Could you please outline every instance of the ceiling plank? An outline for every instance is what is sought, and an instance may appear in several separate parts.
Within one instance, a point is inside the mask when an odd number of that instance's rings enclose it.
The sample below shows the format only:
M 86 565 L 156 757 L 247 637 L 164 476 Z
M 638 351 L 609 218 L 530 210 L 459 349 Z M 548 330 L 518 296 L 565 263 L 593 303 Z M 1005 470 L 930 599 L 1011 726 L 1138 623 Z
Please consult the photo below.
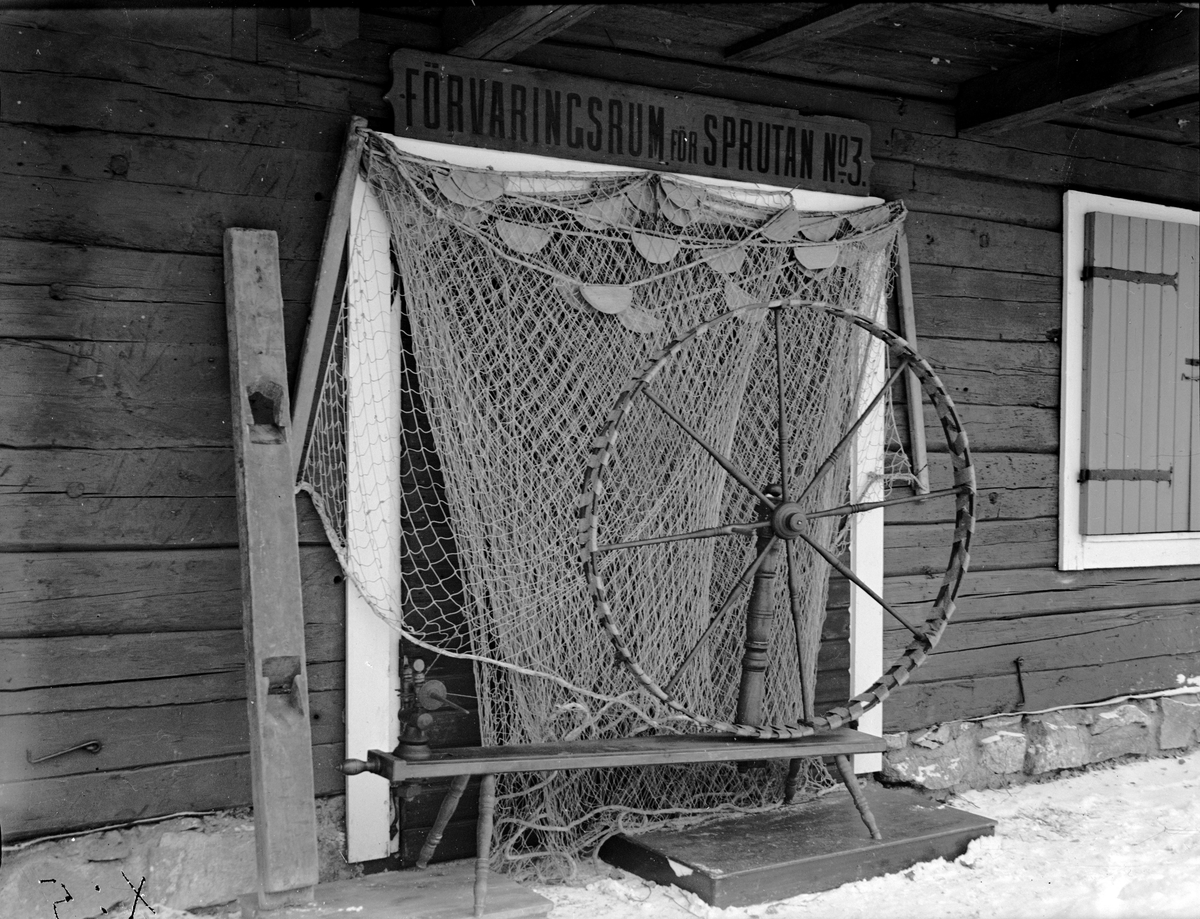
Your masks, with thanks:
M 1200 12 L 1183 8 L 1177 13 L 1114 32 L 1068 50 L 968 80 L 958 88 L 957 121 L 960 134 L 981 137 L 993 136 L 1068 114 L 1078 114 L 1100 106 L 1110 107 L 1139 94 L 1167 91 L 1176 86 L 1194 86 L 1200 66 L 1196 55 L 1200 34 Z
M 442 25 L 443 43 L 448 54 L 467 58 L 504 61 L 576 23 L 596 9 L 598 5 L 531 5 L 525 6 L 449 7 L 443 12 Z
M 728 61 L 752 62 L 768 60 L 797 50 L 816 41 L 826 40 L 883 18 L 908 5 L 904 3 L 839 3 L 822 6 L 802 17 L 737 43 L 726 50 L 725 57 Z

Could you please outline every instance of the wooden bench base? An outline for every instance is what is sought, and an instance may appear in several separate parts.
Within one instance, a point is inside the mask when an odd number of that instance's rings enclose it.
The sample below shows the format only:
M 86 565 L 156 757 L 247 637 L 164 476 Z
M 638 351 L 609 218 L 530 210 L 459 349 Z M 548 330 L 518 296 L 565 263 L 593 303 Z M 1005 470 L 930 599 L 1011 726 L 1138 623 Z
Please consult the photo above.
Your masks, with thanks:
M 882 739 L 844 728 L 830 732 L 787 741 L 748 741 L 729 734 L 677 735 L 535 745 L 442 748 L 413 759 L 377 750 L 369 751 L 367 761 L 347 760 L 341 768 L 346 775 L 370 772 L 383 776 L 394 785 L 430 778 L 455 778 L 420 855 L 418 865 L 429 863 L 471 774 L 484 776 L 480 790 L 476 871 L 474 887 L 474 916 L 484 916 L 488 885 L 490 848 L 495 800 L 495 775 L 505 773 L 710 762 L 734 762 L 821 757 L 832 757 L 873 840 L 880 834 L 868 803 L 856 781 L 849 759 L 851 754 L 882 752 L 886 746 Z

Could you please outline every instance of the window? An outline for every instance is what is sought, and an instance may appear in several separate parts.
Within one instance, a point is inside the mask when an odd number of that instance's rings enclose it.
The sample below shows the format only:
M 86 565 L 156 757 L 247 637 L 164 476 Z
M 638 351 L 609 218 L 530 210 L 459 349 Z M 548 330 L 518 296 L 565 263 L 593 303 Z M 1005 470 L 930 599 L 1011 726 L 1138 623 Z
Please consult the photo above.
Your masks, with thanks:
M 1198 303 L 1198 212 L 1077 192 L 1067 192 L 1064 198 L 1064 290 L 1059 523 L 1059 565 L 1068 570 L 1200 563 L 1200 307 Z

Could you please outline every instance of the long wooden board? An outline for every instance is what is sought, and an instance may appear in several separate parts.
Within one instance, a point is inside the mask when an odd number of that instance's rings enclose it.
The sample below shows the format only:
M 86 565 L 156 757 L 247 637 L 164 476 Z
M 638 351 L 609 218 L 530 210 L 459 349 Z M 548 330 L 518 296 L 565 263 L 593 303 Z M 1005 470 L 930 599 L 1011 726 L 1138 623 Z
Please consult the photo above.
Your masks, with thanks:
M 881 752 L 886 747 L 883 739 L 846 728 L 794 740 L 753 742 L 727 735 L 676 735 L 548 744 L 435 749 L 428 759 L 405 760 L 383 751 L 370 751 L 371 760 L 389 781 L 396 782 L 426 778 L 446 778 L 458 775 L 486 775 L 513 772 L 534 772 L 561 769 L 581 769 L 710 762 L 732 762 L 770 758 L 782 759 L 840 754 Z
M 291 451 L 291 423 L 278 266 L 278 241 L 274 230 L 226 229 L 225 234 L 226 304 L 229 329 L 230 385 L 241 560 L 248 720 L 258 868 L 258 906 L 265 909 L 307 899 L 318 878 L 312 759 L 311 704 L 308 693 Z

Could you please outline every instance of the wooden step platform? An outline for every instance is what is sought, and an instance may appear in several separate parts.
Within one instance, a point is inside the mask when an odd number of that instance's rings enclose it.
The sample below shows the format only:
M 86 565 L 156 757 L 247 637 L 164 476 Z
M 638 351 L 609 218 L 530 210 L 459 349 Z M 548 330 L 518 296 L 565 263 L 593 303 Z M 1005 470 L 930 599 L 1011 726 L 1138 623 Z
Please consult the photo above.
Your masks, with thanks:
M 607 862 L 656 883 L 671 884 L 695 893 L 708 903 L 719 908 L 763 903 L 836 887 L 845 883 L 900 871 L 920 862 L 944 858 L 951 860 L 964 853 L 971 840 L 994 833 L 995 821 L 938 804 L 910 790 L 869 787 L 864 789 L 884 839 L 872 841 L 847 793 L 835 792 L 809 803 L 771 813 L 721 819 L 698 827 L 680 830 L 661 829 L 634 836 L 617 836 L 607 842 L 599 854 Z
M 431 865 L 428 869 L 379 873 L 359 878 L 316 885 L 313 904 L 266 911 L 257 910 L 255 894 L 241 897 L 242 919 L 400 919 L 467 919 L 472 916 L 475 863 L 472 859 Z M 494 872 L 490 876 L 484 915 L 486 919 L 544 919 L 554 906 L 551 901 Z

